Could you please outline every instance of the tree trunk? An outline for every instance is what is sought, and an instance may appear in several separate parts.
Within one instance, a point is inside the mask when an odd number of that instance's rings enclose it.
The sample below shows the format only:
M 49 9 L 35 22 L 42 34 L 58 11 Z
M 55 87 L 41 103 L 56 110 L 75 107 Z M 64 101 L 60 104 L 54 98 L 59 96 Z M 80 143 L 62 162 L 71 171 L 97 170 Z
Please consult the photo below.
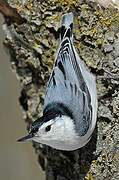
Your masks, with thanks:
M 89 143 L 84 147 L 78 150 L 70 152 L 56 150 L 44 145 L 33 143 L 33 146 L 38 156 L 38 161 L 42 168 L 46 173 L 46 179 L 49 180 L 106 180 L 119 180 L 119 107 L 119 30 L 119 12 L 113 7 L 105 8 L 100 6 L 95 3 L 76 0 L 36 0 L 27 2 L 23 5 L 19 1 L 9 0 L 9 6 L 7 2 L 7 8 L 10 9 L 11 14 L 6 14 L 6 10 L 0 10 L 4 15 L 6 20 L 7 25 L 4 25 L 4 30 L 6 31 L 7 37 L 4 43 L 9 49 L 11 56 L 11 62 L 12 68 L 15 72 L 19 80 L 22 87 L 21 94 L 19 100 L 24 112 L 25 116 L 24 116 L 28 130 L 30 123 L 42 114 L 42 108 L 44 97 L 44 90 L 51 71 L 56 52 L 58 45 L 59 28 L 60 20 L 62 14 L 71 11 L 74 13 L 74 44 L 81 58 L 86 64 L 92 72 L 96 75 L 97 79 L 98 107 L 98 115 L 97 126 Z M 0 1 L 0 5 L 5 1 Z M 20 21 L 17 21 L 17 15 Z

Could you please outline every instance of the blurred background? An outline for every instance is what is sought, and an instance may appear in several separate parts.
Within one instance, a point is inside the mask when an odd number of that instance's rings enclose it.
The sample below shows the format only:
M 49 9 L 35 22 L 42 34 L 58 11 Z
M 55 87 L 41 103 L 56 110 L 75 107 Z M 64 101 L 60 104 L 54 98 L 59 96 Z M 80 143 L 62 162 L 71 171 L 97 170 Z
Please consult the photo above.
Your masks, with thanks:
M 36 157 L 33 147 L 32 149 L 32 145 L 30 142 L 24 143 L 19 143 L 16 141 L 19 137 L 23 136 L 26 132 L 25 124 L 22 117 L 22 110 L 20 106 L 18 100 L 19 95 L 20 97 L 20 92 L 19 83 L 15 75 L 11 70 L 11 66 L 9 60 L 9 54 L 6 53 L 2 43 L 4 39 L 5 36 L 3 31 L 2 30 L 2 24 L 4 21 L 2 17 L 2 15 L 0 15 L 0 179 L 3 180 L 36 180 L 44 180 L 44 174 L 39 166 L 37 162 L 37 155 Z

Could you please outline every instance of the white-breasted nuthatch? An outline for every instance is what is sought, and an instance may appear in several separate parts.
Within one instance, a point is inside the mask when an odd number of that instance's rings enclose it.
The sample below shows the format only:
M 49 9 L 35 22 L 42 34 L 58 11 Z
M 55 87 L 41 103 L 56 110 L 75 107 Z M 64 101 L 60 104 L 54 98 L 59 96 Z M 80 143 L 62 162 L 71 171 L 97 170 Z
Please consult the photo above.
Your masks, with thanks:
M 80 59 L 77 53 L 73 44 L 73 13 L 68 13 L 63 16 L 61 21 L 60 34 L 60 43 L 56 57 L 51 75 L 48 82 L 45 95 L 44 104 L 43 116 L 33 122 L 30 130 L 28 135 L 24 137 L 19 139 L 18 141 L 32 140 L 40 143 L 45 144 L 57 149 L 71 151 L 83 147 L 90 139 L 96 123 L 97 109 L 97 101 L 96 84 L 95 79 Z

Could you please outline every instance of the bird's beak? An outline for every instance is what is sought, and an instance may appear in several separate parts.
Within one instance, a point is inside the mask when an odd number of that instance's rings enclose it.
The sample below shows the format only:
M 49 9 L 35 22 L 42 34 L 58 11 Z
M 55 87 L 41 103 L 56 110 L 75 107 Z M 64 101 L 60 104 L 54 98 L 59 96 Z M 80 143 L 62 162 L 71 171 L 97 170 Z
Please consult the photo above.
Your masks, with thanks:
M 29 134 L 17 140 L 19 142 L 26 142 L 24 141 L 32 140 L 33 136 L 33 134 Z

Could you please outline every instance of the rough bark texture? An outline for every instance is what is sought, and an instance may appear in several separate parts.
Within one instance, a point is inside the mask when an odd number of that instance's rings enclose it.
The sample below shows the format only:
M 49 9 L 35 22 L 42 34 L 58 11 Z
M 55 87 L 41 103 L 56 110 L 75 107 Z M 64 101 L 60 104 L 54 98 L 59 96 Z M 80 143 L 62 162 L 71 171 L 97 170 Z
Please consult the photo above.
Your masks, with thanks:
M 42 114 L 42 108 L 44 96 L 44 89 L 52 68 L 58 43 L 57 39 L 58 37 L 58 31 L 61 15 L 66 12 L 72 11 L 75 17 L 74 22 L 74 44 L 81 58 L 97 77 L 98 107 L 98 117 L 97 126 L 90 142 L 84 147 L 76 151 L 70 152 L 60 151 L 33 142 L 33 146 L 38 156 L 39 163 L 46 173 L 46 179 L 49 180 L 106 180 L 119 180 L 119 100 L 119 79 L 117 78 L 119 75 L 119 14 L 117 10 L 110 6 L 111 7 L 105 9 L 95 3 L 76 0 L 38 0 L 30 1 L 23 5 L 22 5 L 17 1 L 13 0 L 9 0 L 9 4 L 16 9 L 23 18 L 27 20 L 26 22 L 19 25 L 15 22 L 8 26 L 3 26 L 7 33 L 7 37 L 5 41 L 6 46 L 9 47 L 11 55 L 11 62 L 12 68 L 15 72 L 20 82 L 22 88 L 19 100 L 24 112 L 24 117 L 28 129 L 31 122 L 32 121 Z

